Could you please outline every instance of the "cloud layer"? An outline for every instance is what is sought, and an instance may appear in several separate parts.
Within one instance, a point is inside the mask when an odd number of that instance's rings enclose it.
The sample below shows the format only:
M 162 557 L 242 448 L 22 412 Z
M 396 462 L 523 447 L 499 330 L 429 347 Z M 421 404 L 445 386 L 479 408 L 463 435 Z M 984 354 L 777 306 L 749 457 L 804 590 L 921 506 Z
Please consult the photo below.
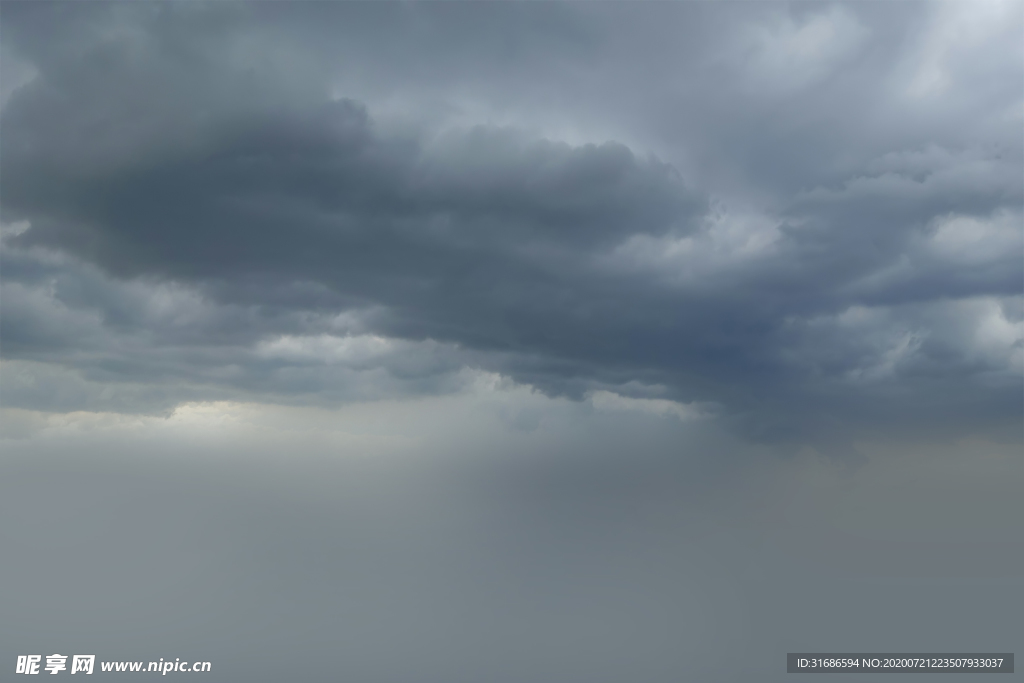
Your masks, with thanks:
M 956 7 L 880 9 L 871 6 L 712 8 L 699 6 L 494 8 L 400 7 L 13 7 L 6 11 L 4 40 L 16 82 L 3 108 L 4 322 L 4 354 L 20 372 L 76 373 L 87 381 L 163 385 L 140 410 L 170 409 L 176 401 L 252 393 L 282 401 L 441 391 L 461 366 L 497 371 L 553 395 L 581 396 L 593 390 L 720 405 L 752 434 L 805 438 L 890 422 L 989 429 L 1021 412 L 1021 100 L 1017 4 L 989 6 L 960 33 Z M 396 34 L 386 47 L 355 36 L 383 25 Z M 363 339 L 380 338 L 402 352 L 355 351 Z M 14 391 L 4 400 L 44 408 L 40 398 Z M 477 38 L 465 43 L 446 40 L 456 25 Z

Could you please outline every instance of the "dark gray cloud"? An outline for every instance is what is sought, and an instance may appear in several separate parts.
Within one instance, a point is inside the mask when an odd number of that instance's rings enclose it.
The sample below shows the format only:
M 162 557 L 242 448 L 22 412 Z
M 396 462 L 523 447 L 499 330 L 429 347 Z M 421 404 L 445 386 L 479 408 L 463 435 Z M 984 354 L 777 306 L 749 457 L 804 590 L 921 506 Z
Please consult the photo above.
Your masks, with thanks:
M 716 402 L 760 434 L 796 435 L 876 423 L 879 410 L 916 429 L 937 421 L 969 430 L 1020 415 L 1021 148 L 1019 40 L 1005 27 L 1021 20 L 1018 6 L 992 6 L 968 22 L 955 7 L 651 5 L 638 10 L 621 6 L 146 6 L 98 5 L 73 9 L 59 4 L 7 9 L 3 44 L 35 77 L 12 91 L 3 110 L 2 207 L 5 223 L 32 227 L 5 242 L 5 356 L 43 360 L 83 372 L 104 364 L 108 379 L 197 381 L 218 397 L 246 391 L 314 395 L 324 384 L 268 375 L 252 358 L 276 337 L 339 334 L 324 321 L 348 314 L 365 333 L 459 349 L 465 356 L 430 366 L 443 373 L 460 364 L 498 370 L 550 393 L 577 396 L 601 386 L 664 386 L 675 400 Z M 180 287 L 208 312 L 167 330 L 150 315 L 127 314 L 121 287 Z M 43 292 L 40 266 L 27 265 L 43 247 L 72 255 L 47 282 L 70 282 L 90 262 L 107 274 Z M 140 353 L 75 360 L 88 337 L 132 339 Z M 974 335 L 943 332 L 974 324 Z

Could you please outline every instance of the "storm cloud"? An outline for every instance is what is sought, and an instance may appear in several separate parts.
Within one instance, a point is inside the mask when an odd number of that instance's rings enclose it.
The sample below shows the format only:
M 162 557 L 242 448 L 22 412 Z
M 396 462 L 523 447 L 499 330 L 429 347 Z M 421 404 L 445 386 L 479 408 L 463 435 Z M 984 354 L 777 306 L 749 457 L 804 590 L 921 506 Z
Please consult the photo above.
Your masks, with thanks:
M 271 393 L 336 394 L 314 384 L 268 380 L 256 349 L 288 339 L 312 349 L 348 341 L 332 320 L 347 315 L 365 334 L 459 349 L 462 364 L 501 372 L 553 395 L 581 396 L 596 389 L 647 390 L 672 400 L 717 403 L 757 433 L 809 437 L 825 425 L 863 427 L 888 414 L 902 422 L 997 426 L 1020 415 L 1021 150 L 1018 46 L 1010 29 L 1019 7 L 985 7 L 963 35 L 946 36 L 962 7 L 942 6 L 923 12 L 842 6 L 710 8 L 700 6 L 592 7 L 309 6 L 72 7 L 8 7 L 4 42 L 36 75 L 10 92 L 3 114 L 4 223 L 28 228 L 6 241 L 5 286 L 15 312 L 4 320 L 4 354 L 89 372 L 48 340 L 36 339 L 48 313 L 93 311 L 95 332 L 119 339 L 153 329 L 152 317 L 127 316 L 116 291 L 143 282 L 177 291 L 215 312 L 190 320 L 176 309 L 175 334 L 150 336 L 149 351 L 165 358 L 174 337 L 189 336 L 186 355 L 203 356 L 209 390 L 225 395 L 259 385 Z M 98 267 L 103 286 L 31 289 L 55 276 L 39 248 Z M 162 378 L 185 381 L 196 362 L 159 362 Z M 650 37 L 628 59 L 619 20 Z M 498 121 L 473 109 L 503 108 L 516 99 L 520 120 Z M 548 131 L 572 114 L 581 124 L 570 142 Z M 386 45 L 355 36 L 383 24 L 397 33 Z M 155 369 L 156 362 L 126 363 L 121 380 Z M 682 38 L 670 41 L 655 19 L 680 27 Z M 978 78 L 959 56 L 978 52 Z M 50 310 L 18 302 L 48 295 Z M 438 53 L 424 61 L 415 46 L 430 43 Z M 457 27 L 473 40 L 448 40 Z M 586 139 L 588 127 L 612 136 Z

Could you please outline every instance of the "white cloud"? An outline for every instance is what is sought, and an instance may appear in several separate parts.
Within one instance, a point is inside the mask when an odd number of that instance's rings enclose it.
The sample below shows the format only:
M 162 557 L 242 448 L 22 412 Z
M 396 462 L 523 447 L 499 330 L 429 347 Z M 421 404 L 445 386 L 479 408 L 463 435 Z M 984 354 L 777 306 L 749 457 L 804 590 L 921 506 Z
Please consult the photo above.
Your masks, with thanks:
M 931 4 L 932 17 L 916 51 L 911 53 L 902 71 L 906 73 L 904 92 L 909 99 L 921 100 L 940 96 L 948 92 L 956 81 L 958 67 L 969 61 L 968 57 L 985 49 L 990 42 L 1011 30 L 1019 32 L 1019 3 L 1008 0 L 976 0 L 971 2 L 945 2 Z
M 868 383 L 892 380 L 909 367 L 923 363 L 939 364 L 932 370 L 942 373 L 959 372 L 978 375 L 993 381 L 1019 380 L 1024 364 L 1024 298 L 984 296 L 895 306 L 851 306 L 840 314 L 790 321 L 789 326 L 805 336 L 787 353 L 792 363 L 814 366 L 831 363 L 854 364 L 844 371 L 845 380 L 856 383 Z
M 927 247 L 934 255 L 946 261 L 966 265 L 978 265 L 1005 258 L 1007 254 L 1024 254 L 1024 217 L 1021 212 L 1003 209 L 988 217 L 979 217 L 955 214 L 939 217 L 931 223 L 932 232 Z
M 856 368 L 847 373 L 847 377 L 855 382 L 869 382 L 889 378 L 896 374 L 898 366 L 905 363 L 913 357 L 920 348 L 925 336 L 919 332 L 908 331 L 899 335 L 886 346 L 882 348 L 881 352 L 876 354 L 869 365 Z
M 26 220 L 20 220 L 10 223 L 0 223 L 0 239 L 11 237 L 16 237 L 24 233 L 31 227 L 31 223 Z
M 780 231 L 781 221 L 767 214 L 743 207 L 731 207 L 720 201 L 715 210 L 707 216 L 702 231 L 685 237 L 669 235 L 658 237 L 647 235 L 634 235 L 617 247 L 601 261 L 608 269 L 657 274 L 673 285 L 697 284 L 715 276 L 735 273 L 755 262 L 775 255 L 782 235 Z
M 743 53 L 748 55 L 747 75 L 750 87 L 760 90 L 787 91 L 805 87 L 821 80 L 845 60 L 853 56 L 866 39 L 869 31 L 847 10 L 837 4 L 799 20 L 788 13 L 775 16 L 773 21 L 748 27 L 743 38 Z
M 1021 316 L 1024 311 L 1024 298 L 1017 296 L 1001 301 L 994 297 L 982 297 L 956 302 L 950 305 L 948 329 L 953 333 L 955 342 L 965 355 L 973 361 L 980 362 L 991 368 L 1014 374 L 1019 378 L 1024 369 L 1024 320 Z M 1009 315 L 1012 310 L 1017 315 Z
M 662 416 L 673 416 L 684 422 L 711 417 L 710 406 L 698 403 L 684 403 L 663 399 L 633 398 L 620 395 L 616 393 L 604 390 L 600 390 L 589 393 L 589 400 L 595 409 L 604 412 L 639 412 Z
M 356 363 L 378 358 L 396 349 L 398 341 L 375 335 L 349 335 L 341 337 L 327 334 L 305 336 L 293 335 L 284 335 L 258 343 L 255 352 L 257 356 L 267 359 L 277 359 L 293 362 L 308 362 L 329 364 L 342 363 Z
M 38 70 L 30 63 L 19 57 L 15 51 L 8 49 L 4 46 L 0 46 L 0 109 L 5 107 L 11 96 L 17 89 L 33 81 L 38 75 Z

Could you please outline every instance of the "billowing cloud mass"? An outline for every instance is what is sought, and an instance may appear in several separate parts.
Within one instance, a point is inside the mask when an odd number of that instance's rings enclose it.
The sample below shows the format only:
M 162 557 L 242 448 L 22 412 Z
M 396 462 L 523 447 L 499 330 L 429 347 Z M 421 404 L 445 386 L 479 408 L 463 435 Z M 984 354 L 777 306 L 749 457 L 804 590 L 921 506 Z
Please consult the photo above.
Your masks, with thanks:
M 4 41 L 18 74 L 34 74 L 9 92 L 3 115 L 4 303 L 4 356 L 25 375 L 68 373 L 121 394 L 145 377 L 147 400 L 125 399 L 143 411 L 166 410 L 181 400 L 252 394 L 269 400 L 327 402 L 367 396 L 443 391 L 461 366 L 500 372 L 551 395 L 581 396 L 596 390 L 714 403 L 761 437 L 822 438 L 822 431 L 941 421 L 963 430 L 1015 420 L 1021 412 L 1021 103 L 1017 5 L 1006 3 L 963 18 L 964 6 L 887 9 L 848 6 L 624 7 L 244 6 L 8 7 Z M 41 408 L 52 398 L 14 388 L 7 401 Z M 366 37 L 383 26 L 395 34 L 386 42 Z M 91 408 L 85 393 L 74 408 Z
M 415 480 L 429 461 L 458 474 L 455 482 L 415 488 L 430 520 L 494 513 L 426 551 L 424 584 L 441 593 L 424 599 L 401 571 L 397 589 L 475 646 L 463 669 L 445 667 L 451 644 L 412 636 L 426 626 L 393 605 L 374 617 L 371 598 L 352 598 L 360 620 L 378 623 L 351 680 L 682 680 L 668 646 L 624 625 L 650 618 L 652 633 L 688 628 L 647 593 L 624 587 L 586 617 L 588 588 L 572 589 L 573 554 L 604 567 L 593 586 L 615 586 L 614 571 L 671 593 L 669 567 L 692 572 L 692 591 L 676 606 L 711 619 L 717 599 L 725 610 L 692 640 L 727 651 L 733 623 L 761 624 L 776 607 L 742 597 L 717 573 L 760 561 L 791 578 L 803 561 L 778 559 L 799 544 L 777 528 L 822 502 L 792 487 L 848 487 L 825 517 L 878 534 L 887 524 L 861 516 L 874 500 L 896 520 L 910 513 L 881 482 L 915 469 L 944 482 L 905 493 L 946 521 L 931 495 L 962 474 L 958 452 L 994 452 L 977 467 L 1004 482 L 1021 474 L 1007 453 L 1020 446 L 1024 387 L 1024 4 L 994 1 L 939 3 L 3 3 L 0 30 L 0 402 L 18 477 L 50 460 L 62 471 L 75 433 L 90 453 L 117 443 L 217 451 L 214 422 L 269 463 L 278 444 L 300 437 L 317 459 L 334 450 L 393 454 Z M 587 540 L 561 547 L 558 534 L 593 533 L 644 490 L 652 507 L 627 518 L 654 528 L 648 540 L 609 530 L 610 546 L 649 560 L 665 545 L 664 564 L 649 575 Z M 377 518 L 338 531 L 364 553 L 412 557 L 417 530 Z M 490 639 L 468 627 L 488 612 L 480 603 L 458 618 L 440 606 L 460 579 L 442 578 L 448 550 L 479 601 L 510 612 Z M 692 652 L 700 680 L 768 680 L 757 662 L 724 671 Z M 407 655 L 377 669 L 390 613 L 407 620 L 395 637 Z M 723 550 L 715 528 L 678 521 L 707 514 L 744 541 Z M 525 502 L 566 525 L 532 537 Z M 401 501 L 402 475 L 356 474 Z M 536 639 L 526 633 L 547 600 L 562 601 Z M 666 540 L 677 522 L 709 562 Z M 546 553 L 565 560 L 550 580 L 538 578 Z M 377 515 L 330 500 L 325 515 Z M 485 561 L 470 548 L 492 532 L 499 539 Z M 631 653 L 602 669 L 606 640 Z M 297 608 L 309 643 L 328 636 Z M 970 529 L 1013 513 L 1000 501 Z M 541 637 L 569 630 L 565 656 Z M 1006 501 L 975 480 L 964 495 Z M 481 568 L 520 543 L 524 558 Z M 705 485 L 731 503 L 690 500 Z M 503 646 L 521 637 L 536 666 Z M 285 525 L 327 524 L 307 510 Z M 303 577 L 309 567 L 295 559 L 280 576 Z M 237 509 L 259 508 L 251 491 L 237 494 Z M 910 576 L 926 567 L 925 553 L 906 560 Z M 940 523 L 906 527 L 938 539 Z M 540 601 L 512 607 L 502 591 Z M 333 545 L 308 566 L 336 562 Z M 796 639 L 766 652 L 808 649 Z M 221 504 L 197 492 L 213 518 Z M 231 556 L 224 566 L 269 563 Z M 383 551 L 360 534 L 384 534 Z M 158 501 L 142 517 L 166 515 Z

